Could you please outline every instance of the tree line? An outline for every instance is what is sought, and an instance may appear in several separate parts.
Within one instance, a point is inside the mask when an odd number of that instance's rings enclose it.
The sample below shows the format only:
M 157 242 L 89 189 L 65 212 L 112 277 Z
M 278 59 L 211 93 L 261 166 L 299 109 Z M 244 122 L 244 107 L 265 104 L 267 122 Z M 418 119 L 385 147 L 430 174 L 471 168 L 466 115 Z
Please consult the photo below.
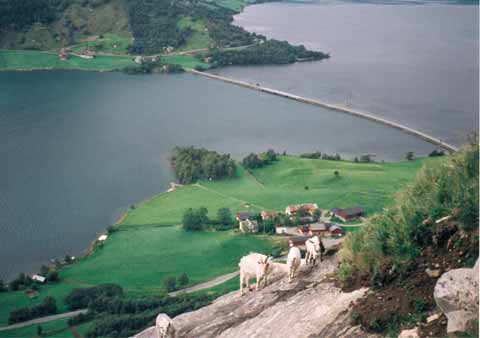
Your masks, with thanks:
M 220 154 L 214 151 L 210 151 L 203 148 L 196 148 L 192 146 L 182 147 L 177 146 L 173 150 L 170 161 L 172 166 L 179 181 L 183 184 L 188 184 L 200 180 L 216 180 L 218 179 L 234 177 L 236 169 L 235 162 L 231 159 L 229 154 Z
M 292 46 L 286 41 L 281 41 L 272 39 L 262 43 L 256 44 L 247 48 L 232 50 L 218 50 L 208 55 L 217 66 L 234 65 L 249 65 L 280 64 L 289 64 L 298 61 L 309 61 L 325 59 L 330 55 L 320 52 L 307 50 L 303 45 L 297 46 Z
M 251 153 L 245 157 L 242 161 L 242 165 L 246 168 L 251 169 L 260 168 L 271 164 L 275 161 L 277 160 L 277 154 L 274 150 L 270 149 L 265 152 L 258 154 Z

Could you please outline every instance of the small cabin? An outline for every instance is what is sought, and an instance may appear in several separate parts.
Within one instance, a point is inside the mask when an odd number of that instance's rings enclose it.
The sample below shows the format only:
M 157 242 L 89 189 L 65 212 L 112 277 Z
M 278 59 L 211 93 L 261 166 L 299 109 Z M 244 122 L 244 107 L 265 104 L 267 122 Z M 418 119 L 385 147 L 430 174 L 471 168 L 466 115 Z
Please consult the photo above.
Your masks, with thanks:
M 358 219 L 366 214 L 365 213 L 365 209 L 361 207 L 352 207 L 354 208 L 340 209 L 332 209 L 332 213 L 338 218 L 344 222 L 346 222 Z
M 47 282 L 46 281 L 46 277 L 40 275 L 34 274 L 36 275 L 33 275 L 31 279 L 36 282 L 43 283 Z

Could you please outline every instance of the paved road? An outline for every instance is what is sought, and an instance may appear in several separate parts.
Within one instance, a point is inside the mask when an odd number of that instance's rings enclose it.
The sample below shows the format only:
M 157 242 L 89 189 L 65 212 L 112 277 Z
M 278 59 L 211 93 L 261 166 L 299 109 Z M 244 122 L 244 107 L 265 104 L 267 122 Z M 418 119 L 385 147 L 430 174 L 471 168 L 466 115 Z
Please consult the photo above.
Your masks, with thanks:
M 239 275 L 239 271 L 236 271 L 231 273 L 223 275 L 209 281 L 202 283 L 196 285 L 191 287 L 169 293 L 170 296 L 175 296 L 179 294 L 186 293 L 190 293 L 206 289 L 222 284 L 227 281 Z
M 73 317 L 81 313 L 85 313 L 88 311 L 85 309 L 81 309 L 83 310 L 79 310 L 60 314 L 44 317 L 39 318 L 24 322 L 11 325 L 2 327 L 0 327 L 0 331 L 2 331 L 20 328 L 36 324 L 40 324 L 60 319 L 68 318 Z

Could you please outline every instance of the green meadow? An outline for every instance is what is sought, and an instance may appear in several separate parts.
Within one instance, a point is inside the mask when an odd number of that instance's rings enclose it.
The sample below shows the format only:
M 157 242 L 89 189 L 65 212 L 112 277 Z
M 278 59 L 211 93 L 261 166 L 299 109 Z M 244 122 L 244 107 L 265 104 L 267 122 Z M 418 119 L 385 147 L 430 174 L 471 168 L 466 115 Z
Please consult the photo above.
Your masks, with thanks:
M 71 55 L 69 59 L 65 61 L 60 61 L 56 53 L 37 51 L 22 51 L 0 50 L 0 71 L 28 70 L 51 69 L 72 69 L 95 71 L 111 71 L 125 68 L 127 66 L 135 64 L 131 56 L 106 56 L 100 55 L 92 59 L 85 59 Z
M 252 251 L 270 253 L 276 236 L 244 235 L 236 231 L 214 232 L 185 232 L 179 225 L 185 210 L 189 208 L 207 207 L 210 218 L 215 218 L 217 210 L 222 207 L 228 207 L 234 212 L 241 210 L 284 210 L 286 205 L 308 202 L 315 202 L 322 208 L 361 206 L 365 207 L 368 215 L 378 212 L 393 201 L 394 194 L 403 186 L 412 180 L 418 170 L 424 165 L 437 163 L 443 159 L 430 158 L 392 163 L 356 163 L 344 161 L 334 161 L 303 159 L 296 157 L 280 156 L 278 161 L 269 166 L 249 172 L 238 165 L 236 178 L 213 182 L 203 182 L 178 188 L 173 192 L 165 192 L 135 206 L 109 236 L 102 248 L 97 248 L 92 255 L 79 259 L 73 264 L 60 271 L 61 281 L 40 287 L 40 297 L 29 299 L 23 291 L 0 293 L 0 325 L 6 325 L 10 310 L 40 303 L 43 298 L 50 295 L 56 298 L 60 313 L 66 310 L 63 299 L 74 288 L 91 286 L 103 283 L 116 283 L 124 287 L 128 294 L 134 295 L 163 293 L 162 280 L 167 276 L 178 276 L 185 271 L 193 285 L 236 270 L 239 258 Z M 234 280 L 217 287 L 218 290 L 236 288 Z M 341 174 L 338 179 L 334 174 L 335 170 Z

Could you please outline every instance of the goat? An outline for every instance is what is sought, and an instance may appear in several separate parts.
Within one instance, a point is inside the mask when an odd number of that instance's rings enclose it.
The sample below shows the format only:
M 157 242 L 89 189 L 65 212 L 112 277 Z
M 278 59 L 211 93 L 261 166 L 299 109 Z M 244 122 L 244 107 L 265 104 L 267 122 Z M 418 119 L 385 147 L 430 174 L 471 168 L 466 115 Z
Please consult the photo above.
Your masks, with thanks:
M 295 278 L 296 273 L 301 263 L 301 253 L 299 248 L 294 246 L 291 246 L 287 258 L 287 264 L 289 273 L 289 282 L 291 282 L 293 278 Z
M 254 277 L 256 278 L 256 290 L 259 290 L 261 286 L 261 282 L 263 281 L 265 287 L 267 284 L 267 278 L 272 269 L 271 264 L 272 258 L 268 256 L 257 253 L 250 253 L 249 255 L 242 257 L 239 264 L 240 270 L 240 290 L 242 295 L 244 295 L 244 286 L 249 287 L 249 280 Z

